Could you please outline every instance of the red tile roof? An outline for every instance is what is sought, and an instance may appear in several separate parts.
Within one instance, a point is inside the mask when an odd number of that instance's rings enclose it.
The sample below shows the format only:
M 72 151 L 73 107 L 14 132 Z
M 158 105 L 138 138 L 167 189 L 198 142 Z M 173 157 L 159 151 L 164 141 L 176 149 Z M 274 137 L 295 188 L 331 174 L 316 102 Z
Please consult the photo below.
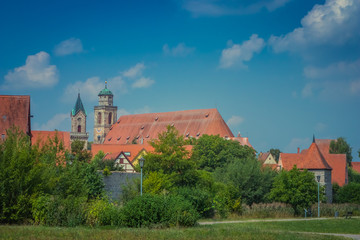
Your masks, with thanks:
M 234 136 L 229 128 L 221 116 L 217 109 L 202 109 L 200 110 L 191 110 L 171 112 L 128 115 L 121 116 L 116 123 L 112 125 L 109 132 L 106 137 L 104 144 L 123 144 L 130 143 L 134 138 L 138 138 L 136 142 L 141 143 L 141 138 L 145 142 L 157 138 L 159 133 L 165 131 L 167 126 L 171 125 L 176 127 L 180 134 L 186 137 L 198 137 L 204 134 L 213 135 L 219 135 L 222 137 L 227 137 L 232 138 Z
M 342 186 L 347 183 L 347 179 L 348 177 L 347 173 L 346 156 L 345 154 L 329 154 L 329 148 L 331 139 L 316 139 L 314 143 L 307 149 L 302 150 L 301 153 L 292 154 L 286 153 L 280 153 L 281 161 L 278 162 L 284 169 L 289 170 L 295 165 L 300 169 L 332 169 L 332 183 L 336 183 Z
M 30 96 L 5 95 L 0 95 L 0 134 L 6 134 L 6 130 L 13 126 L 13 125 L 17 126 L 20 130 L 29 135 L 31 131 L 30 116 Z
M 32 138 L 31 140 L 32 144 L 39 144 L 39 147 L 42 147 L 47 142 L 49 138 L 52 139 L 54 139 L 57 134 L 58 139 L 63 143 L 65 150 L 71 150 L 70 135 L 70 133 L 69 132 L 57 131 L 32 131 L 31 134 L 32 134 Z
M 352 162 L 352 166 L 353 170 L 358 171 L 356 172 L 360 173 L 360 162 Z
M 264 162 L 270 154 L 270 152 L 266 152 L 264 153 L 260 153 L 258 159 L 259 160 Z
M 127 157 L 131 163 L 134 159 L 142 149 L 144 149 L 148 152 L 153 151 L 154 149 L 151 145 L 147 144 L 92 144 L 92 147 L 91 151 L 94 157 L 100 150 L 102 151 L 106 154 L 119 154 L 120 152 L 129 153 L 131 154 Z

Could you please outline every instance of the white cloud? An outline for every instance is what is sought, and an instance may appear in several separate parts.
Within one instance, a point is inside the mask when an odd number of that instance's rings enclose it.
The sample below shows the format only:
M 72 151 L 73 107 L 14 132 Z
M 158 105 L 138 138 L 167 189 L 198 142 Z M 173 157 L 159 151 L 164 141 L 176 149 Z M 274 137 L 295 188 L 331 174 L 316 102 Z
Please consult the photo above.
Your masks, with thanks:
M 240 116 L 233 116 L 227 121 L 227 125 L 232 126 L 237 126 L 241 124 L 244 120 L 244 118 Z
M 129 115 L 131 113 L 125 109 L 121 108 L 123 109 L 118 109 L 117 114 L 118 119 L 120 116 L 126 115 Z
M 265 44 L 264 40 L 261 38 L 259 38 L 257 34 L 253 34 L 250 38 L 249 40 L 245 41 L 241 44 L 233 44 L 231 41 L 228 43 L 229 47 L 223 50 L 221 55 L 220 62 L 220 68 L 242 67 L 246 67 L 243 62 L 248 61 L 252 59 L 254 53 L 259 53 L 264 48 Z
M 65 92 L 63 96 L 63 100 L 69 102 L 76 102 L 76 96 L 80 90 L 81 98 L 85 104 L 85 100 L 88 102 L 94 102 L 98 101 L 98 93 L 105 87 L 104 81 L 101 81 L 99 77 L 90 77 L 86 81 L 82 82 L 83 81 L 78 81 L 72 84 L 70 84 L 66 87 Z M 121 77 L 119 76 L 108 79 L 108 88 L 114 93 L 122 93 L 126 92 L 126 88 L 125 83 Z
M 83 48 L 81 40 L 76 38 L 71 38 L 66 40 L 65 40 L 60 43 L 57 45 L 55 47 L 54 51 L 55 55 L 60 56 L 70 55 L 75 53 L 79 53 L 83 52 Z
M 297 152 L 297 148 L 299 147 L 301 152 L 301 149 L 304 149 L 309 147 L 310 143 L 310 138 L 295 138 L 291 139 L 290 143 L 285 147 L 284 152 L 291 153 L 295 153 Z
M 68 113 L 61 113 L 57 114 L 54 116 L 44 124 L 41 125 L 39 130 L 42 130 L 53 131 L 56 129 L 60 131 L 65 131 L 70 128 L 65 126 L 70 126 L 70 112 Z
M 163 47 L 163 53 L 168 56 L 179 57 L 184 57 L 190 54 L 195 51 L 195 48 L 191 47 L 188 47 L 184 44 L 186 43 L 179 43 L 176 47 L 170 48 L 169 48 L 168 44 L 165 44 Z
M 324 5 L 315 5 L 311 11 L 300 21 L 302 26 L 285 35 L 281 36 L 272 36 L 269 41 L 275 52 L 290 51 L 295 52 L 304 53 L 304 50 L 311 50 L 316 47 L 325 45 L 336 46 L 342 45 L 352 39 L 360 37 L 360 33 L 358 30 L 360 27 L 360 1 L 356 0 L 327 0 Z
M 268 0 L 266 1 L 262 0 L 258 0 L 246 1 L 250 3 L 248 4 L 244 1 L 238 1 L 204 0 L 183 0 L 183 8 L 193 14 L 193 16 L 215 16 L 234 15 L 238 15 L 251 14 L 256 13 L 264 9 L 271 12 L 285 5 L 285 4 L 291 0 Z
M 138 79 L 132 84 L 133 89 L 134 88 L 145 88 L 149 87 L 153 84 L 154 84 L 155 81 L 149 78 L 142 77 Z
M 142 74 L 142 73 L 145 68 L 145 67 L 144 63 L 138 63 L 133 67 L 132 67 L 129 69 L 123 72 L 123 76 L 131 78 L 137 77 Z
M 58 83 L 58 71 L 55 65 L 50 65 L 50 55 L 47 53 L 42 51 L 34 55 L 30 55 L 27 57 L 25 65 L 16 68 L 8 73 L 5 77 L 5 83 L 0 87 L 3 89 L 15 89 L 36 88 L 40 88 L 51 87 Z
M 328 81 L 329 79 L 336 80 L 343 79 L 344 77 L 348 78 L 352 78 L 360 76 L 360 59 L 357 60 L 353 62 L 346 62 L 342 61 L 331 64 L 325 67 L 319 67 L 309 66 L 305 67 L 304 71 L 304 75 L 308 78 L 315 79 L 322 79 L 326 78 Z
M 144 107 L 137 109 L 133 111 L 129 111 L 123 108 L 122 109 L 118 109 L 117 113 L 118 115 L 118 119 L 121 116 L 125 115 L 136 114 L 150 113 L 151 112 L 151 108 L 149 106 L 145 105 Z

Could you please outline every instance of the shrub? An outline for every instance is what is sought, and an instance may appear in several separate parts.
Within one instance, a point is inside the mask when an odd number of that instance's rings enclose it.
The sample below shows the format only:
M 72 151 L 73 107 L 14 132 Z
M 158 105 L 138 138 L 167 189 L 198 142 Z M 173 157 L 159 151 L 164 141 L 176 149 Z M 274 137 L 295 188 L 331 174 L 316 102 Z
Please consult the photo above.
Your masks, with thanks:
M 294 215 L 294 209 L 290 206 L 292 205 L 281 203 L 267 203 L 265 204 L 253 204 L 251 207 L 247 205 L 243 205 L 242 210 L 242 216 L 248 218 L 276 218 L 293 217 Z
M 190 202 L 199 214 L 204 218 L 210 218 L 214 216 L 214 208 L 211 194 L 207 191 L 205 189 L 188 187 L 183 187 L 178 189 L 174 192 L 178 195 L 181 196 Z
M 321 203 L 320 206 L 320 216 L 325 217 L 331 217 L 335 216 L 335 212 L 339 212 L 339 216 L 343 216 L 347 214 L 347 212 L 353 212 L 353 215 L 358 216 L 360 216 L 360 205 L 358 204 L 351 204 L 347 203 L 343 204 L 329 204 Z M 317 210 L 318 205 L 314 204 L 311 208 L 313 216 L 317 216 L 318 208 Z
M 91 226 L 103 226 L 108 225 L 115 226 L 120 224 L 119 221 L 120 213 L 119 208 L 114 205 L 113 204 L 108 202 L 108 200 L 104 199 L 96 199 L 88 204 L 88 206 L 86 216 L 86 224 L 90 225 Z
M 163 227 L 179 225 L 180 226 L 193 226 L 199 218 L 199 216 L 190 203 L 184 199 L 178 196 L 162 196 L 145 194 L 145 195 L 137 197 L 127 203 L 122 210 L 122 225 L 130 227 L 149 227 L 157 225 Z

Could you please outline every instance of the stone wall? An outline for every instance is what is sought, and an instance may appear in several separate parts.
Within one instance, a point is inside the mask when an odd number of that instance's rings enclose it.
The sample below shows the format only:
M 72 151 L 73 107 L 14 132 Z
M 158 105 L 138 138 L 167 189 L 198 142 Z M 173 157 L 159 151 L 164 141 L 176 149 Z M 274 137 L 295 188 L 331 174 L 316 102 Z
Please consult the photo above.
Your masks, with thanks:
M 111 175 L 103 177 L 103 181 L 105 185 L 105 190 L 108 195 L 112 201 L 119 201 L 122 194 L 123 185 L 124 186 L 125 186 L 132 183 L 134 179 L 140 179 L 140 173 L 125 173 L 123 172 L 113 171 Z
M 332 197 L 333 199 L 332 192 L 331 174 L 331 170 L 309 170 L 309 171 L 314 173 L 315 177 L 315 181 L 317 182 L 317 176 L 320 176 L 320 186 L 324 186 L 325 194 L 327 201 L 327 203 L 332 203 Z

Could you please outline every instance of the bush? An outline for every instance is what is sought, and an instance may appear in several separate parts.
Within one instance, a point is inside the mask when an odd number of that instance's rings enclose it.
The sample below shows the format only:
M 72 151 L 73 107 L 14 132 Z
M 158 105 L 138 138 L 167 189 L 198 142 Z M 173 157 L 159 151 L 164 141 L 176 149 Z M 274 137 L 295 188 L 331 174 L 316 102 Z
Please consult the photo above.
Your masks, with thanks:
M 176 226 L 174 225 L 185 226 L 194 226 L 199 217 L 199 216 L 190 203 L 184 199 L 178 196 L 162 196 L 145 194 L 145 195 L 137 197 L 127 203 L 122 210 L 122 225 L 129 227 L 149 227 L 157 225 L 161 227 Z
M 207 191 L 205 189 L 188 187 L 183 187 L 176 190 L 175 193 L 180 196 L 189 201 L 200 215 L 204 218 L 210 218 L 214 216 L 214 208 L 211 194 Z
M 294 215 L 294 209 L 290 206 L 292 205 L 281 203 L 268 203 L 266 204 L 254 204 L 250 207 L 246 205 L 243 205 L 242 210 L 242 216 L 248 218 L 276 218 L 293 217 Z
M 116 226 L 120 224 L 119 217 L 120 219 L 120 212 L 119 208 L 114 205 L 106 200 L 102 199 L 98 199 L 89 203 L 87 210 L 86 217 L 86 224 L 90 225 L 91 226 L 103 226 L 107 225 Z
M 334 202 L 341 203 L 353 203 L 360 204 L 360 183 L 358 183 L 350 182 L 350 183 L 338 189 L 334 197 Z
M 342 204 L 329 204 L 321 203 L 320 206 L 320 216 L 325 217 L 333 217 L 335 216 L 335 212 L 339 212 L 339 216 L 344 216 L 349 212 L 353 212 L 353 215 L 358 216 L 360 216 L 360 205 L 358 204 L 348 204 L 350 203 Z M 317 204 L 313 204 L 311 208 L 313 216 L 317 216 L 318 207 Z

